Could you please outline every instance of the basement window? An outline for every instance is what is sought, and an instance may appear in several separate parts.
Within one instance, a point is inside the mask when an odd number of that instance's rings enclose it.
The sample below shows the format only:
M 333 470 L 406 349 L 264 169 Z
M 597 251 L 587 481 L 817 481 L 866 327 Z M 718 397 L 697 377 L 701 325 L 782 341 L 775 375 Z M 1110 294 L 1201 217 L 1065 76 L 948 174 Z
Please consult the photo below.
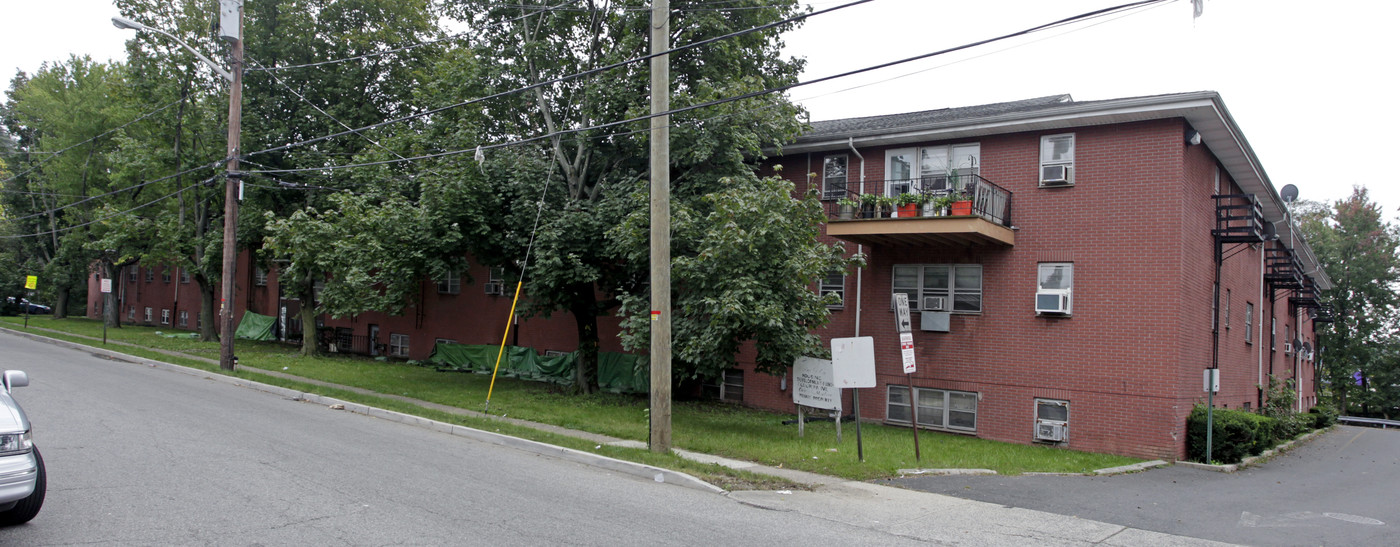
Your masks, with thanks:
M 926 428 L 968 432 L 976 432 L 978 397 L 976 393 L 926 388 L 914 388 L 918 401 L 918 423 L 920 427 Z M 901 424 L 912 424 L 911 407 L 908 386 L 887 385 L 887 422 Z
M 389 355 L 399 357 L 409 357 L 409 335 L 393 333 L 390 337 Z
M 703 386 L 702 394 L 706 398 L 715 400 L 735 402 L 742 402 L 744 393 L 744 378 L 743 371 L 738 369 L 729 369 L 722 372 L 720 377 L 715 379 Z

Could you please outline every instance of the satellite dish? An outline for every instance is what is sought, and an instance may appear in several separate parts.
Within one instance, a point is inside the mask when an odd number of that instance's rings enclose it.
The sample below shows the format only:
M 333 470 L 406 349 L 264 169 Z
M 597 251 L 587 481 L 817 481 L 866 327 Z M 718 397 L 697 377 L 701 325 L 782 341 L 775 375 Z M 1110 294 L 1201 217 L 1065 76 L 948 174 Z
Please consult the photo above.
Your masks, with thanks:
M 1295 337 L 1292 342 L 1294 343 L 1292 344 L 1294 348 L 1301 348 L 1303 345 L 1303 341 L 1299 338 Z
M 1313 349 L 1311 343 L 1309 342 L 1304 342 L 1303 345 L 1303 351 L 1306 353 L 1311 353 L 1312 349 Z
M 1264 224 L 1263 231 L 1263 241 L 1272 241 L 1278 238 L 1277 230 L 1275 224 L 1270 222 Z
M 1295 202 L 1299 194 L 1297 187 L 1292 184 L 1287 184 L 1280 190 L 1280 197 L 1284 202 L 1289 203 Z

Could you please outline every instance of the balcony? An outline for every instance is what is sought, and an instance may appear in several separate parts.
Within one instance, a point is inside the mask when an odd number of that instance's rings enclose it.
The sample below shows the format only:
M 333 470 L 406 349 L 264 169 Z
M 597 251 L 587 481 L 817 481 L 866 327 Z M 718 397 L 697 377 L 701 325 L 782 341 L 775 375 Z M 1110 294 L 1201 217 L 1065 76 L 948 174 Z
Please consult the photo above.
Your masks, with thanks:
M 872 204 L 864 204 L 858 209 L 844 208 L 836 201 L 825 202 L 828 217 L 827 234 L 842 240 L 871 246 L 978 245 L 1014 245 L 1011 215 L 1012 193 L 977 175 L 959 175 L 951 180 L 941 176 L 932 184 L 926 179 L 884 181 L 873 183 L 876 188 L 908 188 L 921 198 L 925 205 L 882 207 Z M 828 199 L 848 195 L 851 200 L 860 200 L 859 196 L 848 194 L 840 188 L 827 188 L 823 196 Z M 945 207 L 939 203 L 952 201 Z

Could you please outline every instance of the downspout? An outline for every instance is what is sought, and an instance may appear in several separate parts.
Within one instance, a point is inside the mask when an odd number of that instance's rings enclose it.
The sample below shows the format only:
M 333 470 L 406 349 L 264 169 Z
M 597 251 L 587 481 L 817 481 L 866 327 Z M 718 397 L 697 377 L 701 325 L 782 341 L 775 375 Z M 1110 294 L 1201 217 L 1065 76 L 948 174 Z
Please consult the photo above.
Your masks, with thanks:
M 1263 368 L 1262 331 L 1262 314 L 1265 279 L 1264 281 L 1265 270 L 1264 272 L 1265 264 L 1264 260 L 1265 248 L 1262 244 L 1260 247 L 1259 276 L 1259 285 L 1260 291 L 1258 300 L 1259 304 L 1258 308 L 1260 316 L 1258 319 L 1259 332 L 1256 338 L 1256 348 L 1258 352 L 1258 379 L 1256 384 L 1257 390 L 1257 408 L 1262 411 L 1264 404 L 1264 390 L 1265 382 Z

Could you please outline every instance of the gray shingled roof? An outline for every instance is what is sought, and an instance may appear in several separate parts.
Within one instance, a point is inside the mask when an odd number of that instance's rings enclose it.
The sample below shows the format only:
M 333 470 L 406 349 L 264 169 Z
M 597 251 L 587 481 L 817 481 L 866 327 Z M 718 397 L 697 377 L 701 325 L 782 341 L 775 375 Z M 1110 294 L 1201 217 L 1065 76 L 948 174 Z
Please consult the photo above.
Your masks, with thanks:
M 1073 102 L 1069 94 L 1062 94 L 1008 102 L 886 115 L 812 122 L 810 131 L 797 138 L 795 142 L 820 141 L 836 137 L 855 136 L 892 130 L 906 130 L 928 125 L 1021 112 L 1028 112 L 1067 104 Z

